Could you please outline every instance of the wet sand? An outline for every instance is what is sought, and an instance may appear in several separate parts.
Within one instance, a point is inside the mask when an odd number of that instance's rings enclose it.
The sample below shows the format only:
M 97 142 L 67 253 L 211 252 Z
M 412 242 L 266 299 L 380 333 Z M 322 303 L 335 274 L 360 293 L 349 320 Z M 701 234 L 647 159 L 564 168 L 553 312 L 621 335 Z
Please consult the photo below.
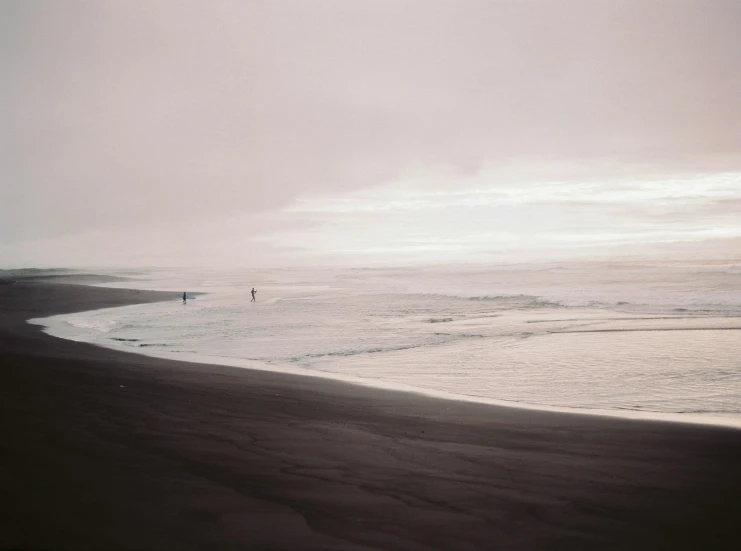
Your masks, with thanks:
M 98 288 L 40 280 L 0 286 L 0 547 L 137 549 L 160 548 L 472 550 L 477 549 L 741 549 L 741 430 L 533 411 L 450 401 L 299 376 L 156 359 L 49 337 L 24 321 L 33 317 L 172 298 L 169 294 Z

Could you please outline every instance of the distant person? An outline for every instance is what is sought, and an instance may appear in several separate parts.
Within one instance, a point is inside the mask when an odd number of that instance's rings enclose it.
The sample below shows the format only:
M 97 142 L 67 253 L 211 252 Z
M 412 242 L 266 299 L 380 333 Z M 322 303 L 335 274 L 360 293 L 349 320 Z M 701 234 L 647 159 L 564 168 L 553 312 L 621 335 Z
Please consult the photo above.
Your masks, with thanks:
M 255 298 L 256 294 L 257 291 L 253 288 L 252 287 L 251 293 L 252 297 L 251 302 L 256 302 Z
M 186 304 L 187 296 L 186 292 L 183 292 L 183 304 Z

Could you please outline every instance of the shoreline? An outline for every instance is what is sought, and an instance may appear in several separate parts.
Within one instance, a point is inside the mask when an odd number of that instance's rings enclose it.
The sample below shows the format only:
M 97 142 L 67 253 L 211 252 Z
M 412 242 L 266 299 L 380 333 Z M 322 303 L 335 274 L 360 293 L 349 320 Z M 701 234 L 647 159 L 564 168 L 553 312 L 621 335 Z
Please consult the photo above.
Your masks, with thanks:
M 714 426 L 737 429 L 741 429 L 741 415 L 717 413 L 695 413 L 661 412 L 649 410 L 635 410 L 601 409 L 589 407 L 572 407 L 522 402 L 462 394 L 441 390 L 385 381 L 381 379 L 364 378 L 328 371 L 313 371 L 285 364 L 272 363 L 228 357 L 211 356 L 194 353 L 171 352 L 153 349 L 141 350 L 131 349 L 113 344 L 104 345 L 59 335 L 64 333 L 62 322 L 51 317 L 26 319 L 29 324 L 41 326 L 43 331 L 50 336 L 79 342 L 83 342 L 111 350 L 154 358 L 190 363 L 205 364 L 331 380 L 358 386 L 366 386 L 387 391 L 403 393 L 411 393 L 442 400 L 458 401 L 509 408 L 555 413 L 561 413 L 643 421 L 678 423 L 696 426 Z M 159 292 L 171 294 L 165 291 L 153 291 Z M 735 326 L 733 330 L 741 330 Z
M 76 547 L 137 548 L 248 547 L 260 549 L 351 549 L 630 548 L 634 549 L 735 548 L 741 543 L 739 504 L 741 445 L 736 429 L 550 412 L 434 398 L 303 376 L 167 360 L 51 337 L 25 319 L 158 300 L 171 294 L 31 281 L 0 287 L 1 398 L 3 519 L 0 523 L 0 547 Z

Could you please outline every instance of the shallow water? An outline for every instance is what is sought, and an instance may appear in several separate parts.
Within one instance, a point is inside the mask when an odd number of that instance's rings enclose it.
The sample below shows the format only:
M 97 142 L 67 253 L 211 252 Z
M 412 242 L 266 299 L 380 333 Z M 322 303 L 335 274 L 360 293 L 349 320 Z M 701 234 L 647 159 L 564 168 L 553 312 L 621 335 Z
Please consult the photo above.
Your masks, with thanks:
M 173 290 L 173 301 L 59 316 L 42 321 L 50 334 L 147 354 L 322 375 L 470 399 L 633 415 L 741 425 L 741 269 L 732 263 L 698 264 L 640 264 L 627 262 L 412 269 L 291 269 L 224 274 L 216 271 L 150 271 L 129 282 L 109 286 Z M 183 290 L 202 295 L 185 305 L 174 294 Z M 249 288 L 258 287 L 257 303 L 250 303 Z

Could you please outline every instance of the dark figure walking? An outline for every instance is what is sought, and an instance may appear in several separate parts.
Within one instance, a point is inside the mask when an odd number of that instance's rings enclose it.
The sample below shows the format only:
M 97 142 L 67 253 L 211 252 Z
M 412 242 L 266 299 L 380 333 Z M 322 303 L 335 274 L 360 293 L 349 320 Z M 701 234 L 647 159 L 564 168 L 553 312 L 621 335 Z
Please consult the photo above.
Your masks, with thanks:
M 183 292 L 183 304 L 186 304 L 187 297 L 187 293 L 185 292 Z
M 255 298 L 256 294 L 257 291 L 253 288 L 252 287 L 251 293 L 252 297 L 251 302 L 256 302 Z

